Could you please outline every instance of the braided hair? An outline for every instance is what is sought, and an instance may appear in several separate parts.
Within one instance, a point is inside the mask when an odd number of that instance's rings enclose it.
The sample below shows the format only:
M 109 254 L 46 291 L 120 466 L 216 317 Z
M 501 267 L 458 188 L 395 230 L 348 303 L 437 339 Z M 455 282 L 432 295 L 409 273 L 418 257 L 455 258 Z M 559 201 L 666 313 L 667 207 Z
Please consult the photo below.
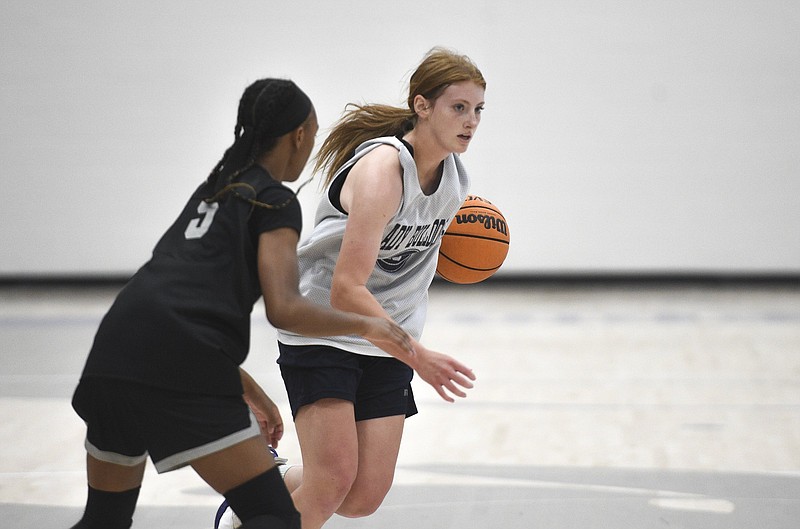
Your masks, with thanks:
M 265 204 L 242 196 L 237 193 L 235 188 L 249 185 L 236 182 L 237 177 L 254 166 L 263 154 L 273 149 L 281 136 L 297 128 L 308 118 L 312 107 L 311 101 L 293 81 L 282 79 L 267 78 L 256 81 L 246 88 L 239 102 L 237 120 L 234 132 L 235 140 L 212 170 L 207 179 L 207 184 L 214 194 L 205 202 L 215 202 L 228 192 L 232 191 L 242 198 L 255 205 L 271 208 L 281 208 L 286 206 L 292 199 L 282 204 L 276 205 Z

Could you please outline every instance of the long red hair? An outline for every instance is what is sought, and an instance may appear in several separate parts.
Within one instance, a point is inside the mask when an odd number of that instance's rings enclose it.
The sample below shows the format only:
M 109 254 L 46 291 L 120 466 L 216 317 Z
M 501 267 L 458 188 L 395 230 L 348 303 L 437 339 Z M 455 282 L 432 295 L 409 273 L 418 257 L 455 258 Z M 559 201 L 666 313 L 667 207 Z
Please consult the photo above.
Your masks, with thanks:
M 414 99 L 418 94 L 432 101 L 439 97 L 446 87 L 454 83 L 465 81 L 473 81 L 485 89 L 486 81 L 478 68 L 468 57 L 443 48 L 437 47 L 429 51 L 410 78 L 407 109 L 387 105 L 373 104 L 362 105 L 348 104 L 343 115 L 333 128 L 321 147 L 316 157 L 314 171 L 327 173 L 322 185 L 327 185 L 335 174 L 354 153 L 355 149 L 365 141 L 378 137 L 403 135 L 415 127 L 417 119 L 414 109 Z

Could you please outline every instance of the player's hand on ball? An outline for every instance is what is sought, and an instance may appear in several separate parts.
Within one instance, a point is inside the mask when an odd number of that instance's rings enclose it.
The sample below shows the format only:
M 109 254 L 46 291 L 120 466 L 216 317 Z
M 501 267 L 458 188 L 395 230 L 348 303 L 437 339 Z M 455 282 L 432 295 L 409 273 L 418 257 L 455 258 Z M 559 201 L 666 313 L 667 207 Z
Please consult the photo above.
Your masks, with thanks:
M 416 349 L 417 353 L 413 367 L 420 377 L 434 388 L 443 400 L 454 403 L 453 395 L 463 398 L 467 396 L 464 390 L 474 388 L 473 382 L 477 378 L 472 370 L 457 360 L 447 355 L 430 350 L 417 344 Z

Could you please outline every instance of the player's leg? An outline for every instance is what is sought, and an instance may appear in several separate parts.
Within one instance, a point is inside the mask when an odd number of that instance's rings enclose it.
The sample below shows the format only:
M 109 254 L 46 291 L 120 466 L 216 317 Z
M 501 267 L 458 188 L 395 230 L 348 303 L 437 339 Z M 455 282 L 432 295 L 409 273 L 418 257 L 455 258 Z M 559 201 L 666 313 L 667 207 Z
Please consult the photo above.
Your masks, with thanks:
M 303 463 L 302 472 L 302 480 L 292 494 L 296 508 L 300 511 L 303 529 L 319 529 L 336 512 L 348 494 L 357 474 L 358 456 L 358 440 L 352 403 L 345 400 L 326 398 L 300 408 L 295 418 L 295 425 L 300 445 Z
M 392 402 L 389 413 L 384 397 L 387 391 L 383 379 L 367 374 L 374 364 L 383 364 L 380 360 L 324 346 L 287 346 L 279 343 L 281 354 L 279 361 L 291 407 L 302 454 L 303 466 L 289 468 L 285 476 L 286 481 L 296 505 L 302 516 L 303 529 L 318 529 L 337 511 L 350 493 L 359 471 L 359 432 L 357 421 L 404 414 L 407 410 L 403 396 L 409 394 L 408 384 L 414 373 L 407 366 L 391 358 L 406 371 L 392 375 L 401 382 L 391 382 L 388 399 Z M 402 428 L 396 424 L 380 437 L 376 432 L 381 428 L 367 428 L 363 434 L 373 439 L 381 437 L 390 445 L 384 455 L 389 458 L 389 468 L 367 464 L 365 476 L 374 477 L 380 481 L 377 487 L 386 489 L 386 481 L 390 483 Z M 364 457 L 369 461 L 381 456 L 371 451 Z M 360 496 L 359 500 L 369 504 L 375 497 Z M 382 499 L 386 490 L 381 490 L 377 495 Z M 372 383 L 362 384 L 367 377 Z
M 87 501 L 82 519 L 72 529 L 92 529 L 97 528 L 118 529 L 126 529 L 131 527 L 133 515 L 135 509 L 144 472 L 145 465 L 144 461 L 133 466 L 118 465 L 99 460 L 87 454 L 87 466 L 88 488 Z
M 232 510 L 227 500 L 224 500 L 218 508 L 214 520 L 213 529 L 237 529 L 241 527 L 242 523 L 238 516 Z M 275 464 L 279 468 L 279 472 L 283 477 L 288 467 L 288 460 L 279 456 L 275 448 L 269 447 L 269 451 Z M 284 484 L 286 483 L 284 478 Z
M 287 465 L 283 466 L 279 466 L 279 470 L 282 472 L 283 478 L 288 490 L 293 494 L 295 490 L 299 487 L 302 482 L 303 470 L 302 464 L 298 465 Z
M 273 461 L 273 457 L 256 419 L 241 396 L 187 394 L 157 389 L 156 394 L 161 408 L 153 411 L 155 401 L 148 405 L 148 423 L 142 426 L 150 455 L 157 471 L 166 472 L 189 465 L 215 490 L 225 496 L 227 502 L 248 528 L 252 520 L 261 519 L 260 524 L 276 529 L 299 529 L 299 515 Z
M 87 471 L 88 485 L 96 489 L 111 492 L 120 492 L 130 490 L 141 486 L 144 474 L 146 463 L 144 459 L 139 462 L 135 462 L 131 465 L 115 464 L 95 458 L 91 454 L 87 454 Z
M 72 529 L 129 529 L 131 525 L 143 477 L 147 455 L 144 442 L 137 434 L 129 419 L 124 388 L 112 389 L 113 384 L 106 381 L 94 380 L 80 383 L 73 398 L 73 407 L 86 423 L 87 427 L 86 447 L 87 451 L 87 499 L 83 517 Z
M 213 489 L 222 494 L 272 469 L 274 464 L 269 456 L 269 452 L 263 438 L 256 436 L 245 440 L 227 448 L 209 454 L 191 461 L 191 466 Z
M 347 517 L 361 517 L 370 515 L 378 509 L 392 485 L 405 419 L 404 415 L 360 421 L 356 423 L 358 443 L 358 472 L 347 496 L 338 509 L 337 514 Z
M 370 515 L 379 507 L 389 490 L 393 480 L 405 419 L 417 412 L 411 385 L 413 371 L 406 365 L 394 358 L 378 357 L 364 357 L 359 360 L 362 371 L 355 404 L 355 413 L 358 443 L 358 474 L 348 495 L 337 512 L 342 516 L 358 517 Z
M 191 462 L 192 468 L 213 488 L 225 496 L 227 503 L 243 523 L 242 527 L 246 528 L 267 527 L 275 529 L 300 529 L 299 515 L 275 465 L 272 456 L 263 437 L 256 436 L 219 451 L 206 455 Z

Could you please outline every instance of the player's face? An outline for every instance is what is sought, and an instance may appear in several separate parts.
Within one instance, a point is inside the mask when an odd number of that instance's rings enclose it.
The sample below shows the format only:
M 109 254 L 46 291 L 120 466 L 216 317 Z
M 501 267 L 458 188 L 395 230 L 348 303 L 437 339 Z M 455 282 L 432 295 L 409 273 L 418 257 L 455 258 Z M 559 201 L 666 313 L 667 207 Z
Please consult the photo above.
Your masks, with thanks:
M 292 161 L 292 166 L 288 181 L 293 181 L 297 180 L 305 167 L 312 152 L 315 144 L 315 140 L 319 127 L 315 111 L 312 107 L 310 116 L 304 126 L 304 134 L 303 139 Z
M 472 81 L 465 81 L 449 85 L 435 101 L 430 121 L 437 139 L 448 152 L 462 153 L 466 151 L 479 125 L 484 105 L 484 88 Z

